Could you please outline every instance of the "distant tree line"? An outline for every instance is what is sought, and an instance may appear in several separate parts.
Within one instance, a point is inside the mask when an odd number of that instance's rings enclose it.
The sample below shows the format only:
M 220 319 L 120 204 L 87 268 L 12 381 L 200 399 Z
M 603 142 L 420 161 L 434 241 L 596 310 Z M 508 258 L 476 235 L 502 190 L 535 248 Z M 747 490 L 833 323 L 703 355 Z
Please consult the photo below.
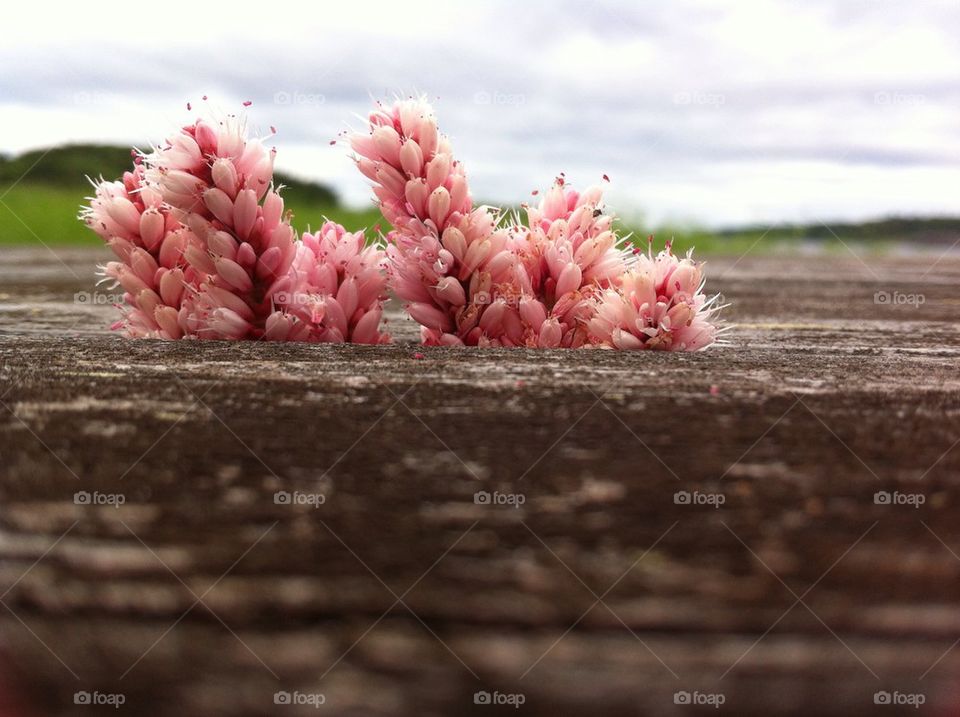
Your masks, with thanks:
M 42 183 L 71 188 L 86 183 L 85 176 L 98 177 L 102 175 L 105 179 L 118 178 L 131 167 L 131 149 L 108 145 L 74 144 L 47 149 L 34 150 L 15 156 L 0 155 L 0 184 L 12 183 L 23 177 L 34 183 Z M 325 206 L 339 206 L 337 194 L 329 187 L 318 183 L 297 179 L 282 173 L 275 173 L 276 182 L 284 185 L 302 201 Z

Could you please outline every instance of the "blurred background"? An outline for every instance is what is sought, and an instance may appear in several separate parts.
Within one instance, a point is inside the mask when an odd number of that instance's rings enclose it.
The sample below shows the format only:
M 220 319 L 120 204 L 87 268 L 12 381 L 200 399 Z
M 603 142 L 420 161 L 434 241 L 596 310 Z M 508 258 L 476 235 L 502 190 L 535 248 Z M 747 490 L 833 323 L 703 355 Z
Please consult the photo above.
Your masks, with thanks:
M 344 142 L 330 145 L 344 129 L 360 127 L 372 99 L 423 91 L 435 102 L 440 123 L 467 169 L 476 200 L 515 207 L 562 173 L 578 188 L 609 178 L 608 204 L 639 237 L 655 231 L 708 252 L 862 246 L 864 250 L 910 249 L 944 252 L 960 237 L 960 57 L 958 0 L 681 0 L 653 5 L 603 0 L 595 2 L 510 3 L 376 2 L 316 5 L 170 2 L 144 13 L 123 2 L 58 7 L 56 24 L 42 2 L 17 5 L 18 24 L 0 48 L 0 101 L 5 130 L 0 141 L 0 244 L 98 243 L 74 217 L 89 188 L 83 175 L 117 177 L 128 164 L 130 146 L 147 147 L 202 112 L 237 112 L 245 100 L 251 124 L 266 136 L 276 126 L 277 163 L 300 231 L 330 216 L 356 228 L 377 223 L 366 180 L 354 169 Z

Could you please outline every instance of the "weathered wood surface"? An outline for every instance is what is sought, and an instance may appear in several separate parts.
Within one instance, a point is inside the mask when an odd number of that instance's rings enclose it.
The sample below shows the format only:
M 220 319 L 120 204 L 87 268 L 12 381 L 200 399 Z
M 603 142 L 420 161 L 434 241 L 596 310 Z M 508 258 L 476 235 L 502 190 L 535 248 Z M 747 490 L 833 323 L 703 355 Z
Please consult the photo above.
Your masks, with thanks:
M 108 333 L 113 308 L 72 298 L 91 287 L 98 253 L 3 251 L 0 273 L 0 715 L 116 714 L 115 709 L 73 705 L 76 691 L 124 695 L 123 713 L 143 715 L 632 714 L 918 714 L 911 706 L 875 706 L 877 691 L 924 696 L 920 714 L 956 714 L 960 708 L 960 632 L 960 329 L 960 262 L 950 259 L 771 258 L 711 262 L 711 286 L 733 303 L 731 345 L 692 355 L 422 349 L 409 342 L 386 347 L 129 342 Z M 473 704 L 480 690 L 524 696 L 521 709 Z M 324 696 L 322 707 L 274 705 L 277 691 Z M 723 697 L 721 709 L 674 704 L 682 691 Z M 520 507 L 476 504 L 477 491 L 523 495 Z M 923 306 L 876 304 L 876 291 L 923 295 Z M 724 496 L 722 506 L 676 504 L 680 490 Z M 876 504 L 877 490 L 924 497 L 922 506 Z M 325 496 L 320 506 L 277 504 L 277 491 Z M 78 492 L 124 496 L 120 507 L 77 504 Z M 411 328 L 398 315 L 393 331 L 409 339 Z

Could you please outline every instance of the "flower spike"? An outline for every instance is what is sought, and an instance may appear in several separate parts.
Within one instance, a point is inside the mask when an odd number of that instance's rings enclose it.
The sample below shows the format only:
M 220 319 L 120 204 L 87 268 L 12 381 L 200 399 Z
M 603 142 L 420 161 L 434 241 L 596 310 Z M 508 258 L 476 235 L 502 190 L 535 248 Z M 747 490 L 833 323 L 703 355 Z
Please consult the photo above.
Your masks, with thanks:
M 110 245 L 119 260 L 105 265 L 104 273 L 125 288 L 123 318 L 116 326 L 132 337 L 288 340 L 292 341 L 384 343 L 390 338 L 379 330 L 386 283 L 381 271 L 385 253 L 376 246 L 366 247 L 362 232 L 349 233 L 339 225 L 328 221 L 319 232 L 298 240 L 279 192 L 273 186 L 274 150 L 267 150 L 259 140 L 248 136 L 244 120 L 231 116 L 219 123 L 200 119 L 182 129 L 149 154 L 135 156 L 135 168 L 119 182 L 101 182 L 80 217 Z

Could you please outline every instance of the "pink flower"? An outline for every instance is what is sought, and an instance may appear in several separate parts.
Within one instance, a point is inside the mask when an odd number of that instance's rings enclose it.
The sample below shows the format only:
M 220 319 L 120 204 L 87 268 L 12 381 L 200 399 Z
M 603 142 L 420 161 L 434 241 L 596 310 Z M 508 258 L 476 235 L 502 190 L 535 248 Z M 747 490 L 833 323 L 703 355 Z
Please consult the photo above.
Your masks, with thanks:
M 376 248 L 362 249 L 363 234 L 348 234 L 338 225 L 327 223 L 319 236 L 308 235 L 299 243 L 279 193 L 272 188 L 274 150 L 268 151 L 258 139 L 249 139 L 243 121 L 231 116 L 217 125 L 201 119 L 185 128 L 145 158 L 148 176 L 189 232 L 183 257 L 202 280 L 189 287 L 190 295 L 181 308 L 180 322 L 188 333 L 204 338 L 340 342 L 348 340 L 371 343 L 389 340 L 379 332 L 383 284 L 375 275 L 383 253 Z
M 138 163 L 131 172 L 126 172 L 121 181 L 101 181 L 94 183 L 95 195 L 81 212 L 80 218 L 108 244 L 120 261 L 108 262 L 103 268 L 103 276 L 115 280 L 124 290 L 125 307 L 121 307 L 122 317 L 113 327 L 131 337 L 146 337 L 170 339 L 182 338 L 186 331 L 179 321 L 185 284 L 200 281 L 202 277 L 182 259 L 189 233 L 163 204 L 159 191 L 144 185 L 144 167 Z
M 462 165 L 454 159 L 448 139 L 439 133 L 431 106 L 421 99 L 409 99 L 376 109 L 369 117 L 369 132 L 352 134 L 350 140 L 359 170 L 373 182 L 373 189 L 385 218 L 392 224 L 387 246 L 389 287 L 406 303 L 408 312 L 421 326 L 422 339 L 426 344 L 523 345 L 524 337 L 519 312 L 519 297 L 532 289 L 521 256 L 520 237 L 497 226 L 498 216 L 487 206 L 474 207 Z
M 616 287 L 627 267 L 630 255 L 612 228 L 613 216 L 603 213 L 602 190 L 597 186 L 580 193 L 565 186 L 564 179 L 558 179 L 550 190 L 542 195 L 539 206 L 527 208 L 528 227 L 518 226 L 513 231 L 520 233 L 525 247 L 524 259 L 533 290 L 521 300 L 521 313 L 527 345 L 545 347 L 580 347 L 589 342 L 587 323 L 595 312 L 595 298 L 603 290 Z
M 602 347 L 620 349 L 698 350 L 715 342 L 723 330 L 716 322 L 719 297 L 706 298 L 701 264 L 673 255 L 669 245 L 657 255 L 632 255 L 616 232 L 598 186 L 578 194 L 560 177 L 534 207 L 526 207 L 527 223 L 501 224 L 501 211 L 473 204 L 463 166 L 453 158 L 449 140 L 439 133 L 431 107 L 422 99 L 409 99 L 376 109 L 369 117 L 369 131 L 351 136 L 358 169 L 371 180 L 383 214 L 392 225 L 386 251 L 365 244 L 363 232 L 351 233 L 332 221 L 298 240 L 282 198 L 272 185 L 275 152 L 248 135 L 243 121 L 233 116 L 221 122 L 197 120 L 144 157 L 118 182 L 101 182 L 80 217 L 107 242 L 119 259 L 104 266 L 104 274 L 124 288 L 123 318 L 115 325 L 130 336 L 174 339 L 183 337 L 377 343 L 390 341 L 379 328 L 387 284 L 405 303 L 409 315 L 419 323 L 426 344 L 554 348 Z
M 432 108 L 422 99 L 406 99 L 387 107 L 379 106 L 369 117 L 368 132 L 350 136 L 358 168 L 371 182 L 383 214 L 394 228 L 388 235 L 389 285 L 407 304 L 407 313 L 420 324 L 423 343 L 485 346 L 649 348 L 695 350 L 712 343 L 719 332 L 711 320 L 718 310 L 717 297 L 707 300 L 702 293 L 701 267 L 688 258 L 679 261 L 668 249 L 657 256 L 634 256 L 613 228 L 613 217 L 605 213 L 600 187 L 592 187 L 581 194 L 567 187 L 562 177 L 541 197 L 538 207 L 527 207 L 527 225 L 499 226 L 499 212 L 472 204 L 463 166 L 453 158 L 449 140 L 438 132 Z M 643 287 L 652 283 L 652 297 Z
M 376 246 L 366 246 L 363 232 L 348 233 L 341 225 L 327 221 L 317 233 L 303 233 L 293 265 L 295 280 L 291 292 L 285 296 L 282 305 L 286 311 L 312 327 L 312 338 L 319 341 L 373 344 L 390 342 L 389 335 L 380 332 L 383 299 L 386 292 L 386 277 L 383 270 L 384 252 Z
M 288 319 L 276 305 L 274 294 L 291 288 L 289 275 L 296 252 L 294 231 L 283 214 L 283 200 L 270 189 L 274 153 L 266 150 L 258 140 L 247 138 L 243 124 L 233 117 L 217 126 L 201 120 L 183 129 L 145 159 L 149 170 L 146 177 L 161 191 L 162 196 L 192 233 L 183 254 L 190 267 L 207 277 L 191 289 L 193 296 L 182 308 L 181 321 L 191 334 L 204 338 L 235 339 L 253 338 L 305 339 L 310 328 Z
M 694 263 L 689 253 L 683 260 L 675 257 L 669 245 L 654 257 L 651 249 L 646 255 L 641 254 L 615 287 L 602 292 L 595 300 L 596 315 L 586 323 L 591 340 L 601 346 L 625 350 L 640 349 L 695 351 L 714 343 L 721 332 L 714 319 L 719 310 L 719 294 L 708 299 L 703 293 L 702 264 Z

